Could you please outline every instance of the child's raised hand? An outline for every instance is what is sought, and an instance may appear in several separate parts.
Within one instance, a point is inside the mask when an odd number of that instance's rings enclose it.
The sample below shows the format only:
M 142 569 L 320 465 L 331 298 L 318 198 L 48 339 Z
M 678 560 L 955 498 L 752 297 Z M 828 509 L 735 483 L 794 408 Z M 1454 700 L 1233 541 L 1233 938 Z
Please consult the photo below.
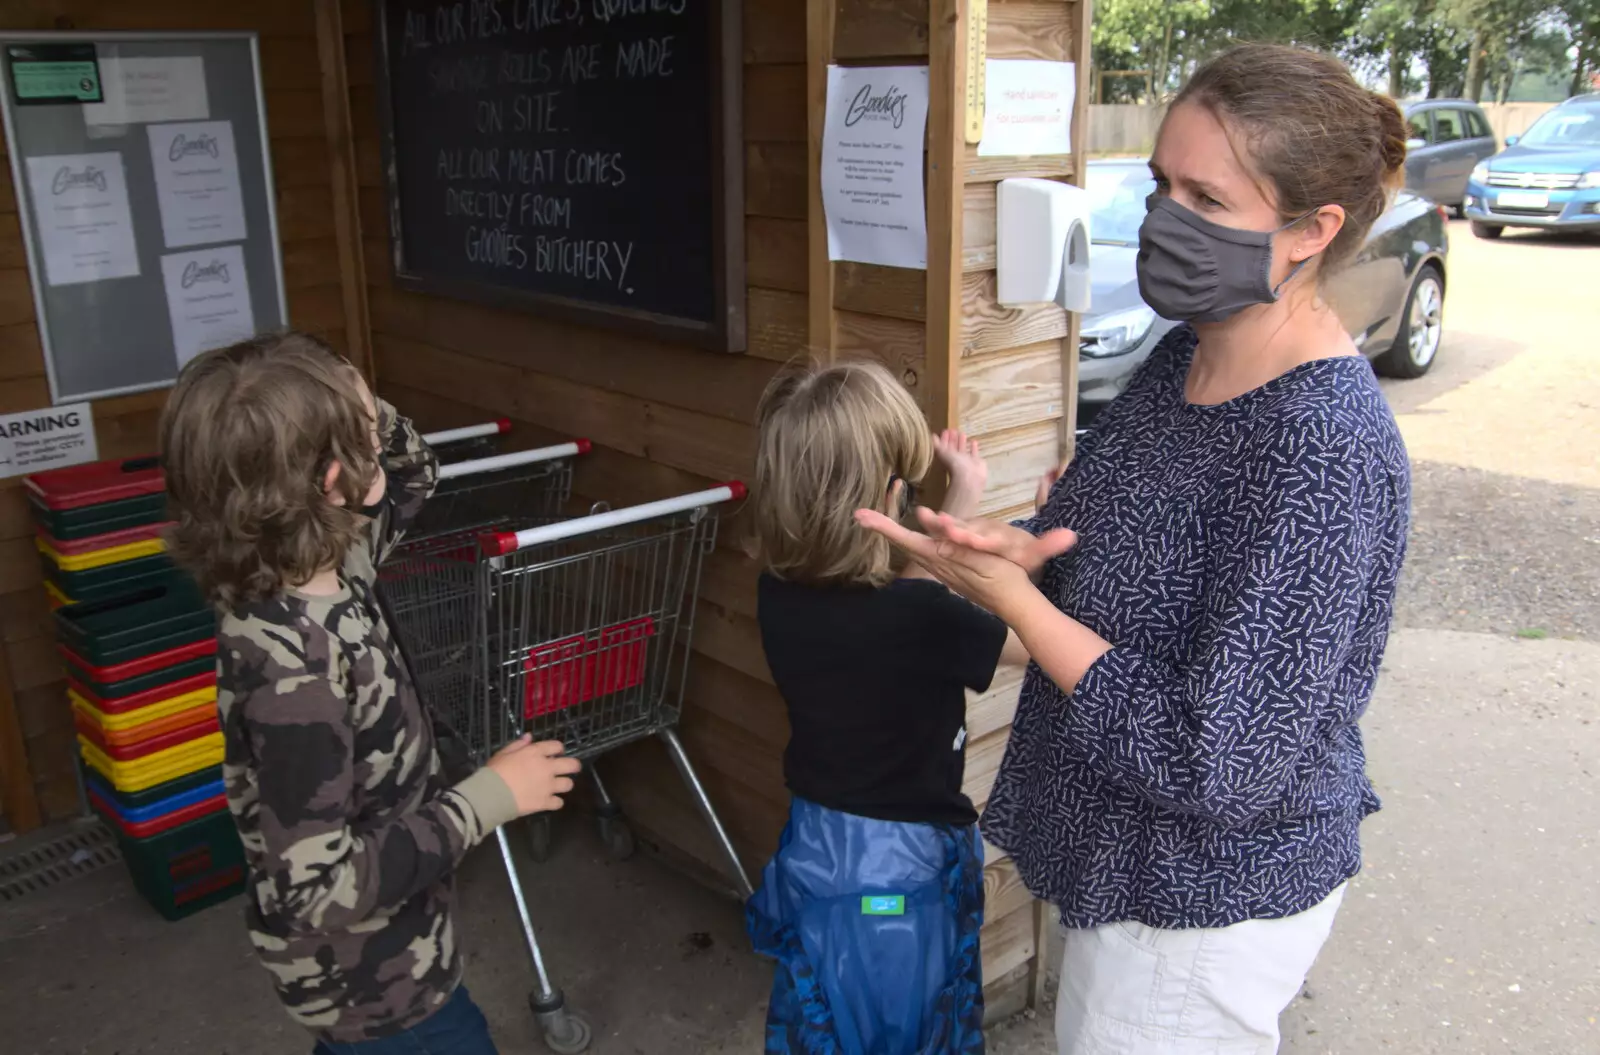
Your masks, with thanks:
M 1042 475 L 1038 483 L 1036 491 L 1035 512 L 1042 510 L 1047 503 L 1052 489 L 1063 473 L 1062 468 L 1054 468 Z
M 934 437 L 934 453 L 939 464 L 945 468 L 950 477 L 951 488 L 969 490 L 976 494 L 981 494 L 987 482 L 987 465 L 981 455 L 978 443 L 960 430 L 947 429 Z
M 563 756 L 563 744 L 553 741 L 533 743 L 529 735 L 525 734 L 498 751 L 487 763 L 487 767 L 499 775 L 512 790 L 520 815 L 562 809 L 562 796 L 573 789 L 573 777 L 583 766 L 578 759 Z

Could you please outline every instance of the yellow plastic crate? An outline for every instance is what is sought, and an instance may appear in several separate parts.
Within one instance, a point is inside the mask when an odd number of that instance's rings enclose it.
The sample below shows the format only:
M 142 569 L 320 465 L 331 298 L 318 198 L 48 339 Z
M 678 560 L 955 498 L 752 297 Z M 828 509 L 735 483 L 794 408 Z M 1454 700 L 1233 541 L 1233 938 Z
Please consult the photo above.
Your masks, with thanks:
M 61 570 L 71 572 L 88 570 L 122 562 L 164 553 L 167 547 L 164 538 L 154 538 L 110 547 L 85 553 L 68 555 L 60 553 L 37 536 L 34 541 L 40 552 Z
M 218 694 L 215 684 L 123 713 L 109 714 L 101 711 L 78 693 L 68 688 L 68 698 L 72 706 L 81 711 L 103 729 L 119 731 L 164 718 L 204 703 L 215 703 Z
M 46 580 L 44 584 L 48 602 L 52 610 L 76 602 L 70 597 L 62 591 L 53 583 Z
M 136 792 L 222 762 L 224 755 L 224 736 L 217 732 L 135 760 L 119 761 L 111 759 L 80 734 L 76 737 L 84 760 L 118 791 Z

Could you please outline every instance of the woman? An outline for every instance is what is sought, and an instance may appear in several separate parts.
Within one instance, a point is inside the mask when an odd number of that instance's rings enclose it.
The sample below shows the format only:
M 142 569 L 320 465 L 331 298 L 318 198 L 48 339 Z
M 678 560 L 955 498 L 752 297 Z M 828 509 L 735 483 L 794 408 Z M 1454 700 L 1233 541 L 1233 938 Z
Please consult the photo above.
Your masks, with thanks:
M 1017 527 L 919 512 L 926 537 L 863 510 L 857 519 L 891 539 L 945 583 L 1004 618 L 1034 657 L 983 826 L 989 841 L 1011 853 L 1030 889 L 1059 906 L 1067 932 L 1056 1023 L 1062 1055 L 1275 1052 L 1280 1011 L 1292 1000 L 1328 934 L 1348 879 L 1360 869 L 1359 822 L 1379 805 L 1367 779 L 1357 721 L 1369 701 L 1385 644 L 1409 518 L 1409 467 L 1398 431 L 1369 367 L 1318 290 L 1352 256 L 1387 203 L 1404 161 L 1405 129 L 1395 104 L 1360 87 L 1338 62 L 1304 50 L 1255 44 L 1231 51 L 1199 71 L 1168 112 L 1151 161 L 1158 185 L 1140 234 L 1139 277 L 1143 298 L 1162 315 L 1182 321 L 1098 424 L 1035 518 Z

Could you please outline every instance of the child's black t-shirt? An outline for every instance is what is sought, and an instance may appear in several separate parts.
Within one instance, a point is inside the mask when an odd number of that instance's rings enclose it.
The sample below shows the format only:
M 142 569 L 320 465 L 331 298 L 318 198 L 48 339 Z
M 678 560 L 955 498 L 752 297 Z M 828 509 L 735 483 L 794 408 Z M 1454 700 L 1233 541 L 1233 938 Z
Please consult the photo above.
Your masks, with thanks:
M 795 585 L 764 574 L 759 583 L 758 617 L 768 664 L 789 711 L 791 738 L 785 754 L 785 775 L 792 794 L 832 809 L 882 820 L 965 825 L 976 821 L 976 810 L 963 792 L 966 690 L 986 691 L 994 675 L 1008 631 L 1002 621 L 930 579 L 900 579 L 880 588 Z

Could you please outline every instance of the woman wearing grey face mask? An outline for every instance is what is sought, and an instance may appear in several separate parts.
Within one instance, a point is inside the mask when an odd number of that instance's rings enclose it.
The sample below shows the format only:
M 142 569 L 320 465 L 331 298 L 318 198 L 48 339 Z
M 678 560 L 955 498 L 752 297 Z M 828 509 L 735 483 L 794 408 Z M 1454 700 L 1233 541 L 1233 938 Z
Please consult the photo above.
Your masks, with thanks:
M 1067 931 L 1056 1025 L 1062 1055 L 1187 1055 L 1276 1051 L 1279 1013 L 1294 996 L 1329 933 L 1348 879 L 1360 869 L 1359 822 L 1379 806 L 1366 775 L 1358 720 L 1371 696 L 1385 644 L 1408 526 L 1409 468 L 1401 438 L 1370 369 L 1319 292 L 1385 208 L 1404 161 L 1405 128 L 1395 104 L 1360 87 L 1337 61 L 1305 50 L 1255 44 L 1232 50 L 1199 71 L 1170 108 L 1151 160 L 1158 185 L 1140 236 L 1139 285 L 1147 303 L 1181 321 L 1097 424 L 1034 518 L 1019 525 L 953 520 L 921 510 L 923 536 L 864 510 L 857 519 L 889 537 L 941 580 L 1008 621 L 1036 661 L 1025 682 L 1006 756 L 982 823 L 987 838 L 1012 854 L 1030 890 L 1058 905 Z

